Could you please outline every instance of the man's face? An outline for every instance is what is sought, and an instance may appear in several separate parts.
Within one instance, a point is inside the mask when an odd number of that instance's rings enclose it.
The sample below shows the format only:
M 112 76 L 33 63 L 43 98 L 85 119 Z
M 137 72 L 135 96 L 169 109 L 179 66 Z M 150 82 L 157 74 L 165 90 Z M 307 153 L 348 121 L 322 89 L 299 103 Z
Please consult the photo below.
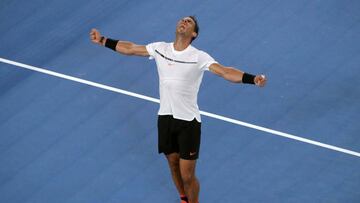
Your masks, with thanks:
M 196 37 L 197 33 L 193 30 L 195 30 L 195 23 L 193 19 L 189 17 L 186 17 L 182 19 L 177 23 L 176 32 L 179 34 L 183 34 L 187 36 Z

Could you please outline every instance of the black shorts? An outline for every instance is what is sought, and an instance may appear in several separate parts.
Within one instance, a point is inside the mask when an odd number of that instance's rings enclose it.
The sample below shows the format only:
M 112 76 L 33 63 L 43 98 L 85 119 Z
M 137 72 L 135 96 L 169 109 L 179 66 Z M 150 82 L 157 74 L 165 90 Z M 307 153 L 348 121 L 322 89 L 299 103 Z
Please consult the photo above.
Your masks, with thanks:
M 188 160 L 196 160 L 199 156 L 200 143 L 201 133 L 201 123 L 195 119 L 191 121 L 187 121 L 176 119 L 171 115 L 158 115 L 158 145 L 159 153 L 163 153 L 167 155 L 175 152 L 180 154 L 180 158 Z

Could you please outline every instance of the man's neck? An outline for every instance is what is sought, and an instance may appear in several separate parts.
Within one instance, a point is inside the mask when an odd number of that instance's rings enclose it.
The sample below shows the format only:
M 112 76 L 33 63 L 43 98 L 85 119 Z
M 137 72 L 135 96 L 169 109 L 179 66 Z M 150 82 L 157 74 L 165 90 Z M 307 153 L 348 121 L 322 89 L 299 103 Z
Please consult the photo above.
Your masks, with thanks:
M 173 46 L 174 44 L 174 49 L 177 51 L 182 51 L 186 49 L 191 43 L 191 39 L 182 37 L 180 36 L 176 36 L 175 40 Z

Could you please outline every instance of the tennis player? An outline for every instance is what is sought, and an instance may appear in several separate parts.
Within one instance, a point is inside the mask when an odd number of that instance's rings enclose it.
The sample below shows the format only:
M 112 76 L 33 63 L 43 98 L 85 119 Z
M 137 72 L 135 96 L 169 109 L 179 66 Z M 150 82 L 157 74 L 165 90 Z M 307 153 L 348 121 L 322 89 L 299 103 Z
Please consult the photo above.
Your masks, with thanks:
M 233 83 L 240 83 L 253 84 L 262 88 L 266 83 L 266 79 L 264 75 L 253 75 L 231 67 L 227 67 L 222 65 L 216 61 L 207 53 L 196 48 L 191 45 L 192 41 L 199 35 L 199 26 L 195 16 L 187 16 L 178 21 L 175 34 L 175 41 L 170 43 L 164 42 L 157 42 L 146 45 L 138 45 L 132 42 L 115 40 L 102 36 L 98 30 L 92 29 L 90 33 L 90 38 L 93 43 L 104 46 L 122 54 L 127 55 L 145 56 L 156 61 L 159 78 L 160 104 L 160 108 L 158 112 L 158 147 L 159 153 L 164 153 L 167 159 L 171 173 L 173 181 L 178 191 L 182 203 L 198 203 L 199 191 L 200 187 L 199 182 L 195 175 L 196 160 L 199 156 L 201 129 L 201 119 L 197 102 L 198 91 L 201 83 L 204 71 L 209 71 Z

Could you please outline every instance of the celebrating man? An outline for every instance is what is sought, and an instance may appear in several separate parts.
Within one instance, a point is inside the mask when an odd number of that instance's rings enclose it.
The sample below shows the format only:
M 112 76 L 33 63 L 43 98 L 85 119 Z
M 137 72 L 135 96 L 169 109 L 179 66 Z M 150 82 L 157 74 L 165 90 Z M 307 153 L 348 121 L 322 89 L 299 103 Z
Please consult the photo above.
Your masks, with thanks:
M 266 84 L 266 79 L 264 75 L 252 75 L 231 67 L 226 67 L 216 62 L 213 58 L 203 51 L 199 50 L 191 45 L 192 41 L 199 35 L 199 27 L 196 18 L 193 16 L 183 17 L 177 24 L 175 35 L 175 41 L 171 43 L 161 42 L 157 42 L 146 45 L 138 45 L 131 42 L 115 40 L 102 36 L 96 29 L 92 29 L 90 33 L 90 38 L 92 42 L 111 49 L 124 55 L 148 56 L 156 61 L 159 78 L 160 102 L 160 108 L 158 114 L 158 145 L 159 153 L 164 153 L 167 159 L 172 176 L 173 181 L 179 193 L 182 203 L 198 203 L 199 190 L 200 186 L 195 174 L 196 161 L 199 155 L 201 128 L 201 120 L 197 100 L 198 91 L 201 83 L 204 71 L 207 70 L 231 82 L 254 84 L 262 88 Z

